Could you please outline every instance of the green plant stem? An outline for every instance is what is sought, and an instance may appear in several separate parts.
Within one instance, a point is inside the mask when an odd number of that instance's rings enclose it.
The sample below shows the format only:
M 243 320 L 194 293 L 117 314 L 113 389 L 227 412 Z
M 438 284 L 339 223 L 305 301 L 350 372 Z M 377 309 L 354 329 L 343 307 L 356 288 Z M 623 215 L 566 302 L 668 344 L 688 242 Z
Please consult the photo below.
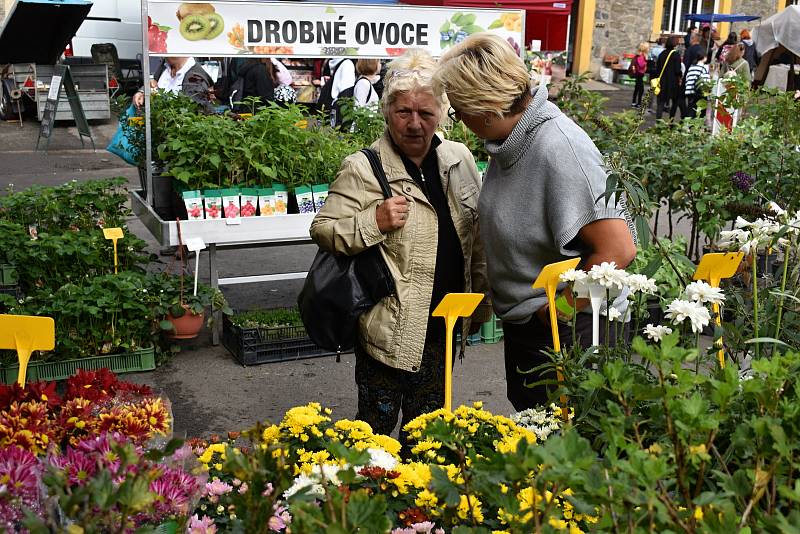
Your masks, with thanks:
M 784 304 L 785 299 L 784 295 L 788 277 L 788 268 L 793 242 L 793 240 L 786 249 L 784 253 L 784 261 L 781 285 L 781 294 L 779 300 L 774 338 L 775 339 L 779 339 Z
M 759 306 L 758 301 L 758 290 L 757 267 L 757 250 L 755 250 L 752 262 L 753 288 L 753 293 L 752 297 L 753 301 L 754 337 L 759 338 L 759 321 L 758 310 Z M 760 346 L 758 342 L 755 343 L 755 353 L 757 360 L 760 356 Z
M 606 330 L 604 343 L 607 349 L 609 347 L 610 339 L 610 313 L 609 315 L 610 307 L 610 293 L 608 289 L 606 291 Z

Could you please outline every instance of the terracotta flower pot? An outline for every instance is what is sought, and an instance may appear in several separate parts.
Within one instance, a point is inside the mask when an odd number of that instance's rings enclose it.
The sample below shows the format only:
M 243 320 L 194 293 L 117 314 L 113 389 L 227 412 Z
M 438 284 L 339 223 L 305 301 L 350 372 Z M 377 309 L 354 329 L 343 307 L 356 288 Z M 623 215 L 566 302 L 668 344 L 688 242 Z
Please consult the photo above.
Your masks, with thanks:
M 197 337 L 203 324 L 204 313 L 196 314 L 189 309 L 189 307 L 184 305 L 185 313 L 180 317 L 175 317 L 170 313 L 167 314 L 166 320 L 170 321 L 173 325 L 173 330 L 165 332 L 166 337 L 170 339 L 191 339 Z

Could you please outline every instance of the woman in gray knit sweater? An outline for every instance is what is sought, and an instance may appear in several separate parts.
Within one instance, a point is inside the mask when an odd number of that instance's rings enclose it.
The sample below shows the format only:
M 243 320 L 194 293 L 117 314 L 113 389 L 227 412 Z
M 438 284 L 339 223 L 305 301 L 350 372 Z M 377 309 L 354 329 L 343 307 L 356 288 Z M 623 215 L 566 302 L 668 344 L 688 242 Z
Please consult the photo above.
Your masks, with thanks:
M 529 73 L 509 43 L 497 36 L 484 33 L 473 35 L 443 55 L 434 81 L 446 92 L 452 106 L 451 118 L 462 122 L 484 141 L 491 158 L 479 199 L 479 214 L 493 304 L 497 314 L 503 321 L 508 398 L 518 411 L 548 402 L 548 390 L 543 386 L 529 388 L 526 384 L 551 377 L 518 373 L 541 365 L 548 360 L 543 351 L 552 346 L 546 299 L 542 290 L 535 290 L 530 286 L 545 265 L 578 256 L 582 259 L 581 268 L 587 270 L 596 264 L 614 261 L 619 268 L 625 268 L 635 257 L 636 248 L 625 218 L 624 208 L 604 200 L 606 173 L 601 155 L 587 134 L 548 100 L 547 87 L 541 87 L 532 94 Z M 591 315 L 578 314 L 578 340 L 573 340 L 568 324 L 573 314 L 585 309 L 589 301 L 573 302 L 569 291 L 559 299 L 560 339 L 567 345 L 577 342 L 584 346 L 591 345 Z

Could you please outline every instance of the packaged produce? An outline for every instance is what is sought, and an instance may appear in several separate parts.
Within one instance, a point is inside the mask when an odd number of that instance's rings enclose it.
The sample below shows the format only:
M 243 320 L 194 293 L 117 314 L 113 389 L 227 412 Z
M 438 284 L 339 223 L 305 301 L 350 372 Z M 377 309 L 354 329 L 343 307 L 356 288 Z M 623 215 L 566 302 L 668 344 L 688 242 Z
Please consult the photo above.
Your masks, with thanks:
M 221 190 L 215 189 L 210 189 L 208 190 L 204 190 L 203 194 L 205 207 L 205 219 L 220 219 L 222 216 L 222 201 Z
M 222 197 L 222 202 L 225 218 L 230 219 L 240 218 L 240 197 L 238 189 L 232 188 L 234 189 L 224 189 L 219 191 Z
M 313 186 L 312 187 L 313 198 L 314 204 L 314 211 L 319 212 L 324 205 L 327 199 L 329 192 L 329 186 L 326 184 L 318 184 Z
M 282 184 L 273 183 L 272 188 L 274 192 L 274 207 L 276 215 L 283 215 L 287 213 L 288 201 L 288 189 Z
M 203 197 L 201 191 L 194 190 L 192 191 L 184 191 L 182 195 L 186 208 L 188 216 L 188 220 L 204 220 L 203 209 Z
M 240 217 L 255 217 L 259 198 L 258 189 L 250 188 L 242 188 L 240 191 Z
M 314 213 L 314 204 L 312 190 L 309 186 L 301 186 L 294 189 L 297 200 L 299 213 Z
M 275 198 L 273 188 L 263 188 L 258 190 L 258 200 L 260 215 L 262 217 L 275 215 Z

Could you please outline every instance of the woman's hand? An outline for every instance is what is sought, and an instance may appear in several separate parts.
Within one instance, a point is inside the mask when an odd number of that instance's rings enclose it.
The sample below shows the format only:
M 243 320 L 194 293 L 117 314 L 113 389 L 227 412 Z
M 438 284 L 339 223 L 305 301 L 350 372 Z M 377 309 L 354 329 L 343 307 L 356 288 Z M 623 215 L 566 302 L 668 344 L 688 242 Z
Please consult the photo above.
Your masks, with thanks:
M 376 210 L 376 220 L 379 230 L 384 234 L 403 227 L 406 223 L 409 209 L 407 199 L 402 196 L 392 196 L 379 205 Z

